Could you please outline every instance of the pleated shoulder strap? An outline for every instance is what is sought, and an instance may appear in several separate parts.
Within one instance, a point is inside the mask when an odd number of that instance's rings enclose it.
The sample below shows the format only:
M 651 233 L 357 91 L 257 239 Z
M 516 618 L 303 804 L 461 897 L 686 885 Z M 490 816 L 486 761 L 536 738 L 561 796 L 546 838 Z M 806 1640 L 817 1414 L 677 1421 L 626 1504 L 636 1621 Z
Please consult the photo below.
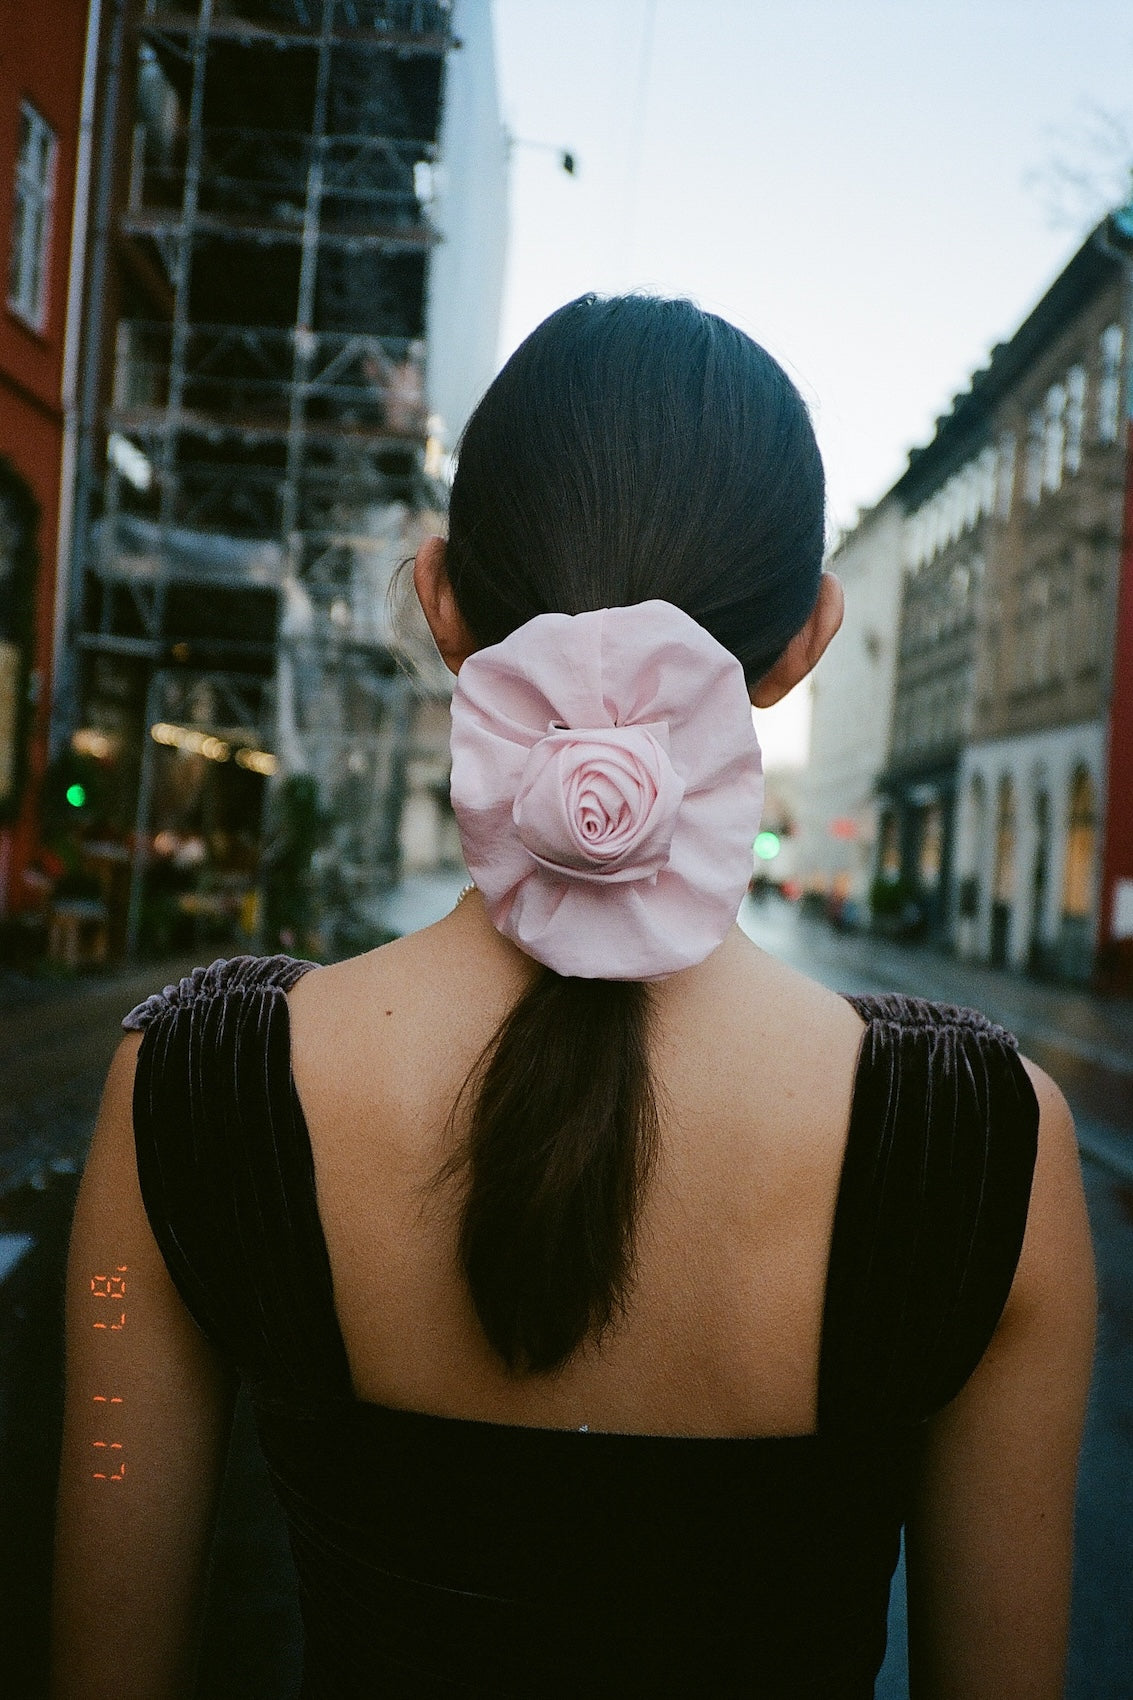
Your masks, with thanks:
M 305 1410 L 351 1394 L 349 1367 L 335 1317 L 331 1271 L 319 1220 L 311 1149 L 291 1075 L 289 1013 L 285 994 L 313 964 L 279 957 L 240 957 L 201 969 L 135 1008 L 122 1025 L 144 1034 L 134 1081 L 134 1126 L 140 1189 L 152 1229 L 178 1291 L 203 1332 L 263 1399 Z
M 856 1079 L 846 1154 L 831 1243 L 819 1378 L 819 1430 L 872 1428 L 920 1421 L 949 1401 L 963 1386 L 988 1346 L 1006 1302 L 1021 1250 L 1036 1152 L 1039 1112 L 1035 1094 L 1010 1033 L 973 1011 L 897 996 L 850 999 L 867 1024 Z

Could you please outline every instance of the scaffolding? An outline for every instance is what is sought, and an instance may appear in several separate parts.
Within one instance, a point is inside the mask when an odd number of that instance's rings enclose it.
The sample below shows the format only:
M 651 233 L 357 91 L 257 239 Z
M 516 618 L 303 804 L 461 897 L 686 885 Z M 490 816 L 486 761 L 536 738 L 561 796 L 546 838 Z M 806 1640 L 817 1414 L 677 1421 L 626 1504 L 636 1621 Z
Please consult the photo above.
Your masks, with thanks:
M 288 775 L 310 775 L 330 834 L 319 864 L 327 904 L 349 938 L 398 874 L 398 825 L 412 709 L 386 613 L 390 573 L 413 542 L 414 515 L 441 502 L 426 469 L 425 316 L 428 256 L 438 238 L 427 217 L 430 172 L 436 160 L 444 58 L 452 43 L 450 6 L 441 0 L 146 0 L 137 21 L 137 95 L 116 238 L 161 310 L 123 310 L 115 327 L 112 392 L 101 422 L 108 448 L 104 483 L 80 544 L 76 646 L 86 656 L 88 703 L 112 677 L 141 713 L 125 943 L 132 954 L 141 936 L 160 743 L 152 729 L 174 726 L 271 774 L 266 803 Z

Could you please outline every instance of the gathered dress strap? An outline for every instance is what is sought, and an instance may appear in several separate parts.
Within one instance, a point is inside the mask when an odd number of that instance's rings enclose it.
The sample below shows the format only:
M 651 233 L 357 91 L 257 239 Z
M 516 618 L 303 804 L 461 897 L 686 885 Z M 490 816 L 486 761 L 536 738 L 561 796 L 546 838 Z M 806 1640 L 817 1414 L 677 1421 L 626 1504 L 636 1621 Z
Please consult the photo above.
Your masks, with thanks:
M 847 1146 L 832 1235 L 820 1359 L 819 1431 L 902 1426 L 924 1420 L 958 1394 L 990 1343 L 1011 1289 L 1025 1230 L 1037 1144 L 1039 1105 L 1012 1034 L 973 1011 L 897 995 L 849 999 L 866 1022 L 853 1097 Z
M 139 1182 L 150 1225 L 178 1291 L 204 1334 L 264 1402 L 307 1409 L 352 1396 L 348 1362 L 334 1311 L 332 1276 L 319 1220 L 312 1152 L 291 1074 L 288 991 L 314 964 L 279 956 L 215 962 L 146 1000 L 126 1017 L 123 1027 L 143 1034 L 135 1078 L 133 1113 Z

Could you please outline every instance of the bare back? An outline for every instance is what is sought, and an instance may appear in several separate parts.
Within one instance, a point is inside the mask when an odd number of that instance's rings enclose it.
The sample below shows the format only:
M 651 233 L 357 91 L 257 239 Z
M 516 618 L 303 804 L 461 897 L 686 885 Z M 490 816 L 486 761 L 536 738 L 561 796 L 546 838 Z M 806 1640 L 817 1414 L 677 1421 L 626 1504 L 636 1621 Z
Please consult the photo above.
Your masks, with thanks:
M 436 1414 L 522 1425 L 701 1435 L 803 1434 L 814 1430 L 825 1275 L 862 1023 L 849 1004 L 763 954 L 736 928 L 705 963 L 655 985 L 654 1075 L 661 1105 L 660 1159 L 639 1224 L 637 1281 L 626 1321 L 597 1348 L 586 1348 L 554 1377 L 509 1377 L 483 1339 L 456 1256 L 459 1188 L 437 1195 L 429 1187 L 451 1149 L 445 1138 L 449 1114 L 468 1071 L 533 972 L 530 962 L 492 930 L 476 892 L 441 923 L 389 947 L 307 976 L 291 992 L 293 1071 L 311 1137 L 321 1219 L 334 1276 L 335 1304 L 359 1398 Z

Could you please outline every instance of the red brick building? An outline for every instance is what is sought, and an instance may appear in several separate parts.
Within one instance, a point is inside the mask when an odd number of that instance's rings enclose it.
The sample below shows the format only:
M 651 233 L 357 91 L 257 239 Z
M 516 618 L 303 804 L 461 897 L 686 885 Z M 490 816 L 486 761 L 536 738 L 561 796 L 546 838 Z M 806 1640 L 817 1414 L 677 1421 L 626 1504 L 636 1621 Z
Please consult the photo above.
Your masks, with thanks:
M 39 871 L 39 798 L 47 762 L 66 423 L 65 384 L 75 351 L 68 348 L 70 294 L 76 182 L 91 8 L 86 0 L 53 0 L 48 28 L 41 8 L 15 0 L 0 0 L 0 916 L 21 913 L 42 904 L 43 880 Z M 65 527 L 69 490 L 63 504 Z

